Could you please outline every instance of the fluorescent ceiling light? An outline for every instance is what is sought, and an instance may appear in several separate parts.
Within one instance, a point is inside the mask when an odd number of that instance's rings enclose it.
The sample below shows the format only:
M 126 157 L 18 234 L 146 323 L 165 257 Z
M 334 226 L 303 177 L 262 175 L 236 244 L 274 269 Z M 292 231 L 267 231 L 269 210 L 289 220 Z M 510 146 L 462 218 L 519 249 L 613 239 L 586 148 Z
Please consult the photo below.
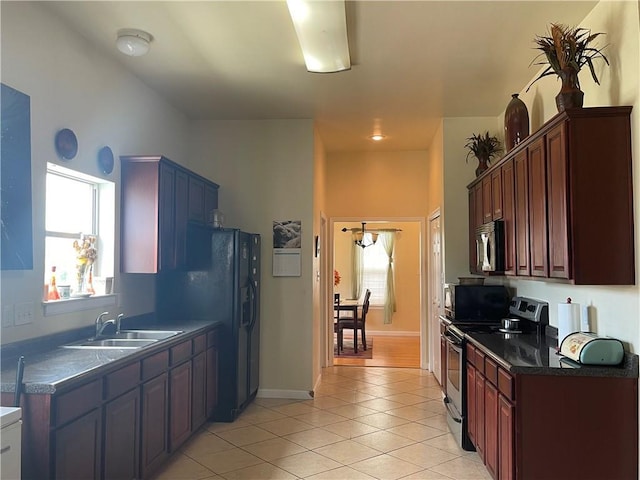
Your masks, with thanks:
M 289 10 L 303 54 L 307 70 L 314 73 L 329 73 L 349 70 L 351 66 L 348 45 L 345 5 L 344 0 L 286 0 Z

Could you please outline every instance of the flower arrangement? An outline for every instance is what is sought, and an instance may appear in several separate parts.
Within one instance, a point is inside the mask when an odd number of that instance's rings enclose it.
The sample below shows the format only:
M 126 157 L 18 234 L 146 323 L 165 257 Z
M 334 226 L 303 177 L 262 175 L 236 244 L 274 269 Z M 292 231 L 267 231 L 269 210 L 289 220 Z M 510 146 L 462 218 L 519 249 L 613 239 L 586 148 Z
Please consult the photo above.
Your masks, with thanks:
M 97 237 L 93 235 L 85 235 L 81 234 L 80 239 L 73 242 L 73 247 L 76 252 L 76 273 L 77 287 L 75 293 L 93 293 L 92 280 L 92 268 L 98 254 L 96 246 Z
M 334 286 L 338 286 L 341 280 L 341 277 L 338 271 L 336 270 L 334 270 Z
M 498 138 L 494 136 L 490 136 L 488 130 L 484 135 L 480 134 L 479 135 L 473 134 L 468 138 L 465 146 L 469 151 L 466 157 L 467 162 L 470 155 L 474 155 L 479 160 L 479 165 L 476 171 L 476 176 L 480 175 L 483 171 L 487 169 L 492 158 L 502 151 L 502 147 Z

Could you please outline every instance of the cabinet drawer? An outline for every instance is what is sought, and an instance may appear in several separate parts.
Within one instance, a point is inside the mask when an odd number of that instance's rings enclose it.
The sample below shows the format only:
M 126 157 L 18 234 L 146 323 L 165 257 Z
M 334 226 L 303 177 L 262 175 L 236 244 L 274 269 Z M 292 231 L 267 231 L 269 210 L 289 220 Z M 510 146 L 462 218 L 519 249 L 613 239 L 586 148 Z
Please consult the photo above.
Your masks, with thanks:
M 507 398 L 512 401 L 516 400 L 515 399 L 515 393 L 513 387 L 513 377 L 507 372 L 502 369 L 498 369 L 498 388 L 501 393 Z
M 480 373 L 484 375 L 485 354 L 480 351 L 479 349 L 475 349 L 475 363 L 474 363 L 477 369 Z
M 488 381 L 497 387 L 498 385 L 498 366 L 494 361 L 489 358 L 485 358 L 485 376 Z
M 476 348 L 469 343 L 467 343 L 466 348 L 467 361 L 471 364 L 475 366 L 476 356 L 475 358 L 476 352 Z
M 197 337 L 193 340 L 193 354 L 195 355 L 204 351 L 206 347 L 206 343 L 207 339 L 205 334 L 204 336 L 204 334 Z
M 169 353 L 167 349 L 142 360 L 142 380 L 145 381 L 150 379 L 154 377 L 167 370 L 169 363 Z
M 170 365 L 172 366 L 182 362 L 190 357 L 192 353 L 192 340 L 188 340 L 171 348 L 170 353 Z
M 60 395 L 57 399 L 56 404 L 54 424 L 59 425 L 63 424 L 86 413 L 100 405 L 102 398 L 102 380 L 100 379 L 84 385 L 64 394 Z
M 124 367 L 117 371 L 105 376 L 105 399 L 108 400 L 117 396 L 137 386 L 140 382 L 140 362 L 136 362 L 128 366 Z

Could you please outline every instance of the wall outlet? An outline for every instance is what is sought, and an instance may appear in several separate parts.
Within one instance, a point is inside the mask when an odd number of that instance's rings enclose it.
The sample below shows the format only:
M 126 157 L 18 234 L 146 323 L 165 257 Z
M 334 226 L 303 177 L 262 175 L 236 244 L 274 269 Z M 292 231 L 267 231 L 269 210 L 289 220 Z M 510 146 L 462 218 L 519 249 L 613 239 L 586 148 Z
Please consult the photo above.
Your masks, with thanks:
M 2 309 L 2 313 L 1 322 L 3 328 L 10 327 L 14 326 L 14 305 L 3 305 Z
M 29 324 L 33 322 L 35 313 L 34 312 L 34 303 L 23 303 L 21 304 L 15 304 L 15 317 L 14 322 L 16 326 L 19 325 Z

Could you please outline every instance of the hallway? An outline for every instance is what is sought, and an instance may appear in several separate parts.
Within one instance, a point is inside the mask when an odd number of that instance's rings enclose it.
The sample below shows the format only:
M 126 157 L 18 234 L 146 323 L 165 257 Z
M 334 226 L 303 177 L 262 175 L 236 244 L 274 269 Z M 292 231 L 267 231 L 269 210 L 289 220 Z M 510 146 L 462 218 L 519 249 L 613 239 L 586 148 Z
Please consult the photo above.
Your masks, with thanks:
M 156 480 L 200 479 L 217 480 L 303 479 L 310 480 L 334 479 L 339 480 L 369 479 L 392 480 L 489 480 L 490 476 L 476 453 L 464 451 L 458 447 L 447 426 L 440 388 L 433 375 L 420 369 L 334 366 L 323 371 L 321 381 L 312 400 L 268 399 L 258 397 L 234 423 L 209 423 L 170 460 Z
M 384 336 L 366 335 L 373 339 L 373 353 L 371 359 L 366 359 L 334 356 L 334 365 L 353 366 L 380 367 L 415 368 L 420 368 L 420 336 Z M 344 342 L 352 344 L 353 338 L 345 335 Z

